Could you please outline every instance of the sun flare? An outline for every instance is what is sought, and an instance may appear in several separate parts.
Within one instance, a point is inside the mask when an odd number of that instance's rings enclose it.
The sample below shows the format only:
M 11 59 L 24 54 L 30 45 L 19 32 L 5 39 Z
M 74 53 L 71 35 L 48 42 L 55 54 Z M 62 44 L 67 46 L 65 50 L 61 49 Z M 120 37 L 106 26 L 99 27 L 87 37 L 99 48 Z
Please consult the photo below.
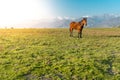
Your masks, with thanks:
M 51 17 L 53 13 L 52 14 L 52 9 L 51 5 L 44 0 L 0 0 L 0 25 L 8 25 L 22 23 L 32 20 L 45 19 L 49 18 Z

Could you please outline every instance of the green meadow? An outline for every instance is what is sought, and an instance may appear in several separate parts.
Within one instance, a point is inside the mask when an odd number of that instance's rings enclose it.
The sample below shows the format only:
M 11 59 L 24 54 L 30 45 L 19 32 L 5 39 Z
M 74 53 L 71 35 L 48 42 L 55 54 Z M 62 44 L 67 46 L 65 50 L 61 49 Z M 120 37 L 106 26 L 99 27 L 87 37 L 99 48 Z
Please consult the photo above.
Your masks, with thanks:
M 69 29 L 65 28 L 54 28 L 50 29 L 0 29 L 0 80 L 120 80 L 120 28 L 84 28 L 83 31 L 83 38 L 77 38 L 77 31 L 74 31 L 74 37 L 70 37 L 69 34 Z

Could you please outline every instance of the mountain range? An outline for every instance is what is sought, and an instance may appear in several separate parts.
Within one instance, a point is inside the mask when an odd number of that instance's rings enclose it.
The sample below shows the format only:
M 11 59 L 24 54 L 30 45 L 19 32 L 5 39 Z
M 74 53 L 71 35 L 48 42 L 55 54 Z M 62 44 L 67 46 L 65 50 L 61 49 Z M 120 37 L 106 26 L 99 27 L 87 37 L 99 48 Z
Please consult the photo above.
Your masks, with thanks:
M 88 21 L 87 25 L 88 23 L 87 27 L 120 27 L 120 16 L 119 15 L 115 15 L 105 14 L 104 15 L 96 16 L 86 16 L 87 18 L 87 23 Z M 53 20 L 46 22 L 42 22 L 38 21 L 35 25 L 34 23 L 34 27 L 39 28 L 68 28 L 70 23 L 70 22 L 75 21 L 77 22 L 81 20 L 83 17 L 78 18 L 74 19 L 76 18 L 73 19 L 69 18 L 64 17 L 66 18 L 58 17 L 56 18 L 53 19 Z

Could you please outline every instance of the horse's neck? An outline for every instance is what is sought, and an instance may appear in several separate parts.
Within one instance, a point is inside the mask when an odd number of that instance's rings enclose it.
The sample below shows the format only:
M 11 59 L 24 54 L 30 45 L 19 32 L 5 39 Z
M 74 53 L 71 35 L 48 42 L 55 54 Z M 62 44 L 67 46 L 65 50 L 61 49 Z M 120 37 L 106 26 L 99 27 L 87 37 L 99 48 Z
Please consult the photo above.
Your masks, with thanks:
M 84 23 L 83 22 L 79 22 L 79 25 L 84 26 Z

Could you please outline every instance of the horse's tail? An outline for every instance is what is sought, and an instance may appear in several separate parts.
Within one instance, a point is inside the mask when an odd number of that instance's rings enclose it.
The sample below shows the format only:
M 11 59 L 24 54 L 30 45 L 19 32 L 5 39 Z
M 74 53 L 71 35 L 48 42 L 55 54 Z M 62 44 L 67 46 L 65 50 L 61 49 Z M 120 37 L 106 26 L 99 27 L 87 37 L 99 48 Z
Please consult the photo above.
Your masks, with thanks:
M 69 30 L 71 33 L 73 29 L 70 27 Z
M 74 24 L 75 24 L 75 22 L 71 22 L 70 25 L 70 29 L 69 27 L 70 32 L 72 32 Z
M 71 22 L 69 26 L 70 26 L 69 29 L 70 32 L 72 32 L 72 26 L 73 22 Z

